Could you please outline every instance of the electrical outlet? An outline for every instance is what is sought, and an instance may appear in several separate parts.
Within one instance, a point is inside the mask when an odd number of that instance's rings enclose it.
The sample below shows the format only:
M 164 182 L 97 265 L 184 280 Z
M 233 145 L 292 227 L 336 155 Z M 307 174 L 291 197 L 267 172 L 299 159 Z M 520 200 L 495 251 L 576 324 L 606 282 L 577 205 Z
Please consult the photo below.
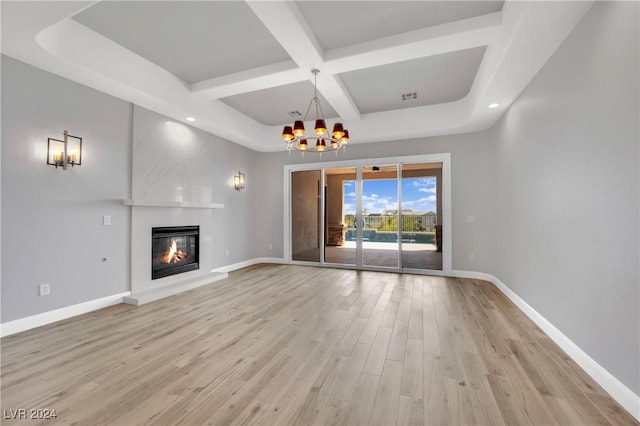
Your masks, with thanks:
M 227 248 L 226 252 L 226 256 L 229 256 L 229 251 Z
M 109 215 L 104 215 L 103 218 L 103 225 L 106 226 L 111 226 L 111 216 Z
M 49 283 L 39 284 L 39 296 L 45 296 L 50 295 L 50 285 Z
M 469 261 L 474 262 L 475 260 L 475 254 L 469 254 Z
M 272 250 L 273 249 L 273 245 L 271 244 L 269 244 L 268 247 L 269 250 Z

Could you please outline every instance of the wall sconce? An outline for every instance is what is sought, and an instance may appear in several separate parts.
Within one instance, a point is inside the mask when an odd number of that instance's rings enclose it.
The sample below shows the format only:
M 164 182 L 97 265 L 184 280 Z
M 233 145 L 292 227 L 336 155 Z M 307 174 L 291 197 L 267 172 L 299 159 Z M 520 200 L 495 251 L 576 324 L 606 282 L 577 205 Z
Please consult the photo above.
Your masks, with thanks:
M 245 188 L 245 174 L 239 171 L 237 176 L 234 176 L 234 188 L 239 191 Z
M 48 138 L 47 155 L 47 164 L 55 166 L 57 168 L 60 166 L 63 170 L 67 170 L 68 165 L 74 166 L 76 165 L 81 166 L 82 148 L 82 138 L 75 136 L 69 135 L 65 129 L 64 134 L 64 139 L 60 140 L 52 138 Z

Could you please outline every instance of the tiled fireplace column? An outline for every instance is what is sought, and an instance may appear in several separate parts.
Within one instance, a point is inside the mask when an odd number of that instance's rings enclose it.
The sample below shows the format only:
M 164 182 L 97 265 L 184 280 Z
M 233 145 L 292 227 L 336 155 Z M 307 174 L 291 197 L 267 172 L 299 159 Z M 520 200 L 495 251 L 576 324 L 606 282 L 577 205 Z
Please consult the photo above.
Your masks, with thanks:
M 167 202 L 155 200 L 125 200 L 124 204 L 132 207 L 131 254 L 131 277 L 132 293 L 125 302 L 138 305 L 228 277 L 226 273 L 212 273 L 212 256 L 214 240 L 212 229 L 216 210 L 224 207 L 220 204 L 207 203 L 199 204 L 189 203 Z M 152 228 L 170 226 L 200 226 L 199 239 L 199 269 L 156 279 L 152 279 L 152 246 L 151 242 Z
M 219 154 L 216 150 L 216 142 L 211 135 L 135 105 L 133 115 L 132 178 L 131 199 L 124 200 L 124 204 L 131 207 L 131 295 L 124 300 L 129 303 L 140 304 L 223 278 L 226 274 L 212 273 L 214 244 L 219 244 L 220 229 L 215 227 L 220 220 L 219 210 L 225 206 L 212 202 L 221 196 L 221 170 L 214 160 Z M 179 274 L 152 279 L 152 228 L 171 227 L 199 226 L 199 256 L 198 269 L 184 272 Z

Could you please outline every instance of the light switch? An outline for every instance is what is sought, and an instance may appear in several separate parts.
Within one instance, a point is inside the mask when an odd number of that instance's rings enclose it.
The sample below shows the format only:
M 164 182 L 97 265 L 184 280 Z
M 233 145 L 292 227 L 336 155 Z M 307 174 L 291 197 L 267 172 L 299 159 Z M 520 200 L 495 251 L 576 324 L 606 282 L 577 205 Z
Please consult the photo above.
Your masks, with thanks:
M 103 216 L 103 225 L 108 226 L 112 225 L 111 224 L 111 217 L 110 215 L 107 215 Z

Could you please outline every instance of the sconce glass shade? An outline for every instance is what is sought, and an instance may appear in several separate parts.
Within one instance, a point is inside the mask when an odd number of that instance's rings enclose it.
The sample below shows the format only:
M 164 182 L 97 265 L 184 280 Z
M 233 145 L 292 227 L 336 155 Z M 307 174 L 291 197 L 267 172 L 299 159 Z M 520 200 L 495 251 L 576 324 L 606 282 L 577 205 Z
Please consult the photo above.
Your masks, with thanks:
M 66 170 L 68 165 L 75 166 L 81 166 L 82 158 L 82 138 L 75 136 L 69 135 L 67 131 L 64 131 L 64 139 L 62 140 L 52 138 L 48 138 L 47 147 L 47 164 L 55 166 L 56 168 L 61 167 Z
M 245 188 L 245 174 L 241 172 L 239 172 L 237 176 L 234 176 L 234 188 L 239 191 Z

